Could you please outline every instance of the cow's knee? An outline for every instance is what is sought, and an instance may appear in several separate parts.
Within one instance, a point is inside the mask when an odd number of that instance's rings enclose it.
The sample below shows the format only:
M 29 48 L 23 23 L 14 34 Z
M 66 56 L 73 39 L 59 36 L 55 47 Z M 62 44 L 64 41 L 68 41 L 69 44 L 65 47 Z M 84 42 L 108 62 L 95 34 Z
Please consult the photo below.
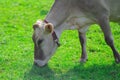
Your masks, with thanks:
M 107 44 L 107 45 L 112 46 L 113 46 L 114 43 L 113 38 L 112 36 L 105 36 L 105 40 Z

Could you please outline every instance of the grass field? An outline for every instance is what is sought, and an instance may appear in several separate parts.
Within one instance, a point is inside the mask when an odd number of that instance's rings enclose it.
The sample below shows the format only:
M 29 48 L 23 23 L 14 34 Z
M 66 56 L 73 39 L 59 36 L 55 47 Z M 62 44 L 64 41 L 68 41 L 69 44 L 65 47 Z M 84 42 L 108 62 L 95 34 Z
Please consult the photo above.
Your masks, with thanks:
M 0 0 L 0 80 L 120 80 L 120 64 L 115 64 L 113 56 L 111 49 L 107 46 L 103 38 L 103 34 L 100 29 L 98 25 L 92 25 L 88 31 L 87 34 L 87 46 L 88 60 L 89 61 L 84 64 L 82 64 L 78 63 L 80 56 L 81 52 L 81 48 L 79 44 L 79 41 L 77 31 L 64 31 L 61 36 L 60 41 L 62 45 L 57 51 L 55 55 L 52 57 L 47 66 L 43 68 L 39 68 L 39 67 L 33 65 L 33 56 L 34 54 L 32 38 L 31 38 L 33 31 L 32 26 L 34 22 L 38 19 L 44 19 L 51 6 L 52 5 L 54 0 Z M 113 35 L 115 40 L 115 44 L 120 53 L 120 26 L 116 23 L 111 23 L 111 27 Z

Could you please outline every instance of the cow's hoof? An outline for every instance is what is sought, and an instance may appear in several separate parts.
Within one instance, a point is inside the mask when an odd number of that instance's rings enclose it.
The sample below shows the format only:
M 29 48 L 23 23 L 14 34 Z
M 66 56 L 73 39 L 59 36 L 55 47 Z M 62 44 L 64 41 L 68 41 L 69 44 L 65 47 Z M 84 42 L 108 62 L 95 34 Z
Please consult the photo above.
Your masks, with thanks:
M 120 61 L 116 60 L 115 61 L 118 65 L 120 62 Z
M 82 63 L 84 63 L 89 60 L 85 58 L 81 58 L 80 61 Z
M 115 60 L 116 63 L 120 63 L 120 54 Z

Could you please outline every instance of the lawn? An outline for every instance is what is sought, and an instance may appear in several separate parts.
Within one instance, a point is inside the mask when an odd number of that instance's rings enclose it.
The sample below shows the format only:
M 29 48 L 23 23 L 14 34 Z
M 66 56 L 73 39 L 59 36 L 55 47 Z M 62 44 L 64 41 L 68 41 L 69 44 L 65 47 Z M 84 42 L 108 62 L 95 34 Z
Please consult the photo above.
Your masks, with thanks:
M 111 50 L 106 44 L 103 38 L 103 34 L 98 25 L 92 25 L 89 29 L 87 33 L 87 46 L 88 60 L 85 64 L 81 64 L 78 62 L 80 57 L 81 52 L 81 48 L 78 37 L 77 31 L 64 31 L 61 36 L 60 41 L 62 45 L 61 47 L 57 49 L 56 53 L 50 60 L 47 66 L 43 68 L 38 67 L 34 65 L 33 64 L 33 57 L 34 53 L 33 47 L 34 47 L 32 39 L 32 35 L 33 31 L 32 26 L 34 22 L 38 19 L 44 19 L 53 3 L 54 0 L 0 0 L 0 80 L 120 80 L 120 64 L 116 64 L 114 61 L 113 55 Z M 118 49 L 120 53 L 120 26 L 116 23 L 111 22 L 111 27 L 117 49 Z

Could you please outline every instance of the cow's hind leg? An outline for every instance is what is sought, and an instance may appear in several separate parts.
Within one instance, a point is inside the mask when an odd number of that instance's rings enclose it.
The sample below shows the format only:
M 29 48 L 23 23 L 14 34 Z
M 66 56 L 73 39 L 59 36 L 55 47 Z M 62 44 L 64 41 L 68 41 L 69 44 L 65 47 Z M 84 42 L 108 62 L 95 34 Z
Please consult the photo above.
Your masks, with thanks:
M 82 52 L 82 53 L 81 57 L 80 62 L 86 62 L 87 60 L 86 45 L 86 34 L 84 33 L 82 33 L 78 31 L 79 35 L 79 39 L 81 44 Z
M 104 37 L 106 42 L 111 48 L 113 52 L 114 57 L 116 62 L 119 63 L 120 61 L 120 56 L 114 45 L 114 43 L 111 31 L 110 27 L 109 20 L 106 16 L 104 16 L 100 18 L 99 21 L 98 21 L 101 28 L 104 34 Z

